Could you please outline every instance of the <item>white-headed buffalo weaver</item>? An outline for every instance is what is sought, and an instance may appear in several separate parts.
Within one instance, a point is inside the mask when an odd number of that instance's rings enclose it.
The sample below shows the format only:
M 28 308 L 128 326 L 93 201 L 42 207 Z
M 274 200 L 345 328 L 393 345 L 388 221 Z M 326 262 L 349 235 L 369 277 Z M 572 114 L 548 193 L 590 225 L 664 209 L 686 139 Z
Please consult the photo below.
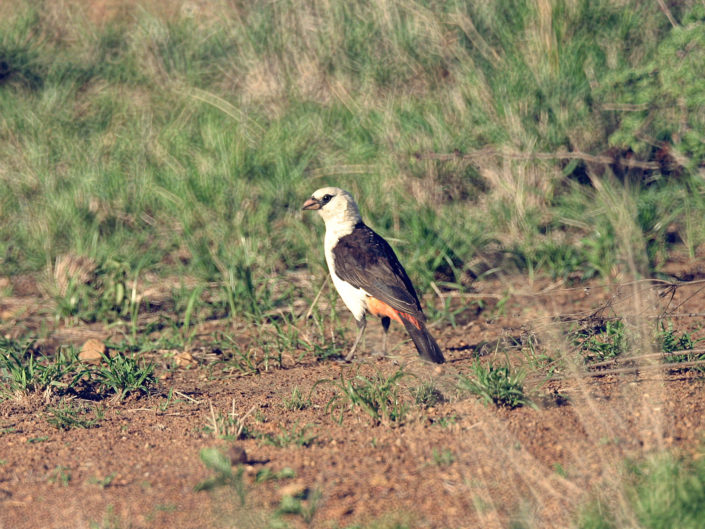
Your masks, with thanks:
M 365 331 L 367 313 L 380 317 L 384 332 L 384 350 L 387 350 L 387 334 L 391 319 L 403 324 L 422 358 L 439 364 L 444 362 L 444 357 L 438 345 L 426 328 L 425 317 L 411 281 L 388 243 L 363 222 L 357 205 L 349 192 L 333 187 L 317 189 L 303 205 L 303 210 L 317 210 L 324 221 L 326 228 L 324 250 L 333 283 L 345 304 L 354 316 L 358 327 L 358 335 L 345 360 L 350 361 Z

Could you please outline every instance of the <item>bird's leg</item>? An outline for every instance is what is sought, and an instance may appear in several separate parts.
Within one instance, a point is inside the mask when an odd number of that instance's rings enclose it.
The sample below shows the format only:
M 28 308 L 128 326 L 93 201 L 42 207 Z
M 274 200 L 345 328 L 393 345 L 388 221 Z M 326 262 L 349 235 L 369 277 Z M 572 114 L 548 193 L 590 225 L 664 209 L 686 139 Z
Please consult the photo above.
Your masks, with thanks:
M 361 319 L 356 321 L 358 328 L 358 334 L 356 339 L 351 349 L 345 358 L 345 362 L 350 362 L 354 355 L 356 348 L 360 341 L 364 333 L 366 326 L 366 318 L 364 314 Z
M 388 353 L 388 332 L 390 325 L 391 321 L 389 317 L 385 316 L 381 318 L 381 322 L 383 329 L 383 354 L 385 357 Z
M 383 330 L 383 334 L 382 349 L 373 351 L 372 356 L 378 359 L 381 359 L 386 357 L 388 353 L 388 330 L 390 326 L 391 319 L 385 315 L 380 318 Z

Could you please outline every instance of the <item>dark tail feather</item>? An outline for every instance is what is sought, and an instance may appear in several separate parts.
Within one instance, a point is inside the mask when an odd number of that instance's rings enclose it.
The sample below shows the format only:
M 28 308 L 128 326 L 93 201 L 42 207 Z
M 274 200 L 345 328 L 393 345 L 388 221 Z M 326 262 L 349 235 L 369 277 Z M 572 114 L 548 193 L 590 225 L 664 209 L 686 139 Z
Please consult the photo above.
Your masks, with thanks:
M 428 361 L 440 364 L 446 362 L 440 348 L 435 340 L 426 328 L 423 322 L 418 322 L 420 329 L 410 321 L 402 317 L 402 322 L 413 341 L 421 357 Z

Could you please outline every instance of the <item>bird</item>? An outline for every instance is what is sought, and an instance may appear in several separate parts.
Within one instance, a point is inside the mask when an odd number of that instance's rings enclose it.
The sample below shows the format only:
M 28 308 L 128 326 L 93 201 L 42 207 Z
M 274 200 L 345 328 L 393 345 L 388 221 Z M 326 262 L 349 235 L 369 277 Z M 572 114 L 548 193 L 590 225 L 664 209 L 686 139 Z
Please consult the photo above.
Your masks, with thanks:
M 380 317 L 384 333 L 383 351 L 387 352 L 388 330 L 392 319 L 403 325 L 414 343 L 420 356 L 425 360 L 439 364 L 445 361 L 442 351 L 426 326 L 426 317 L 411 281 L 388 242 L 363 222 L 358 206 L 350 193 L 337 187 L 324 187 L 315 191 L 303 204 L 303 210 L 316 210 L 325 223 L 324 252 L 332 281 L 343 302 L 353 315 L 358 326 L 358 334 L 345 360 L 350 363 L 365 331 L 367 314 Z

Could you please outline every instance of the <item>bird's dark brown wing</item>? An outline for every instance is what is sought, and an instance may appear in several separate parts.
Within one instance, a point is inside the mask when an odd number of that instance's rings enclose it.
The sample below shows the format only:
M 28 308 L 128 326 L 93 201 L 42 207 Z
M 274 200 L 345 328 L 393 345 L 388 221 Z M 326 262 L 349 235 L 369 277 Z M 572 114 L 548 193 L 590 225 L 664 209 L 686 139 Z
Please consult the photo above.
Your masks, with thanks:
M 417 295 L 411 282 L 391 247 L 384 239 L 363 223 L 358 223 L 350 234 L 341 237 L 333 250 L 335 272 L 340 278 L 358 288 L 362 289 L 372 296 L 382 301 L 398 311 L 410 314 L 421 321 L 425 320 Z

